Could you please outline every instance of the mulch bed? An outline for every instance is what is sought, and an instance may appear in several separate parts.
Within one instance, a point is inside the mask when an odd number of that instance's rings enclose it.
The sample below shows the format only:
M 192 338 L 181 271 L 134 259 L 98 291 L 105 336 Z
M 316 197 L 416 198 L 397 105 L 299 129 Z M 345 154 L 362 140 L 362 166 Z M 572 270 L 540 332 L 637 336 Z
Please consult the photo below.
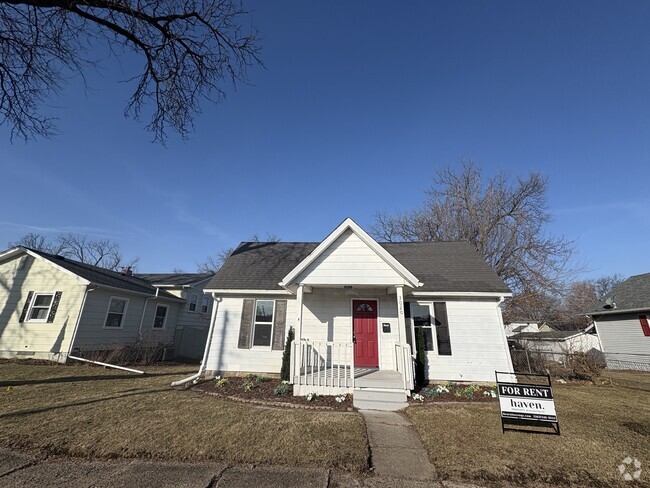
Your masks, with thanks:
M 307 410 L 344 411 L 354 411 L 351 395 L 347 395 L 345 400 L 340 403 L 335 400 L 335 396 L 317 396 L 311 401 L 307 401 L 306 397 L 298 396 L 293 396 L 293 385 L 286 385 L 287 389 L 286 393 L 278 395 L 273 391 L 281 384 L 280 380 L 266 378 L 262 376 L 254 376 L 252 377 L 228 377 L 226 383 L 215 380 L 200 383 L 192 388 L 203 393 L 224 398 L 233 401 L 282 408 L 291 408 Z M 254 385 L 250 390 L 243 389 L 246 383 Z
M 485 403 L 496 402 L 498 399 L 484 393 L 492 391 L 496 393 L 496 388 L 487 386 L 483 386 L 463 384 L 451 384 L 444 385 L 448 392 L 444 391 L 438 392 L 436 390 L 437 384 L 431 384 L 414 392 L 408 399 L 409 404 L 416 405 L 431 403 L 447 403 L 451 402 L 460 403 Z M 414 399 L 415 394 L 423 396 L 423 401 Z

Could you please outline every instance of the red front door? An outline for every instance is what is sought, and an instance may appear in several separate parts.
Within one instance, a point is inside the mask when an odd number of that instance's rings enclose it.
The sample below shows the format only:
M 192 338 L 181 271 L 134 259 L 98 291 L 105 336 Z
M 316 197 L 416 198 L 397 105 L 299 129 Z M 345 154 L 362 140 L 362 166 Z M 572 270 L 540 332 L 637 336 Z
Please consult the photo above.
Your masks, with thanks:
M 353 300 L 353 331 L 355 344 L 354 345 L 354 363 L 355 367 L 378 367 L 378 341 L 377 318 L 377 301 L 371 300 Z

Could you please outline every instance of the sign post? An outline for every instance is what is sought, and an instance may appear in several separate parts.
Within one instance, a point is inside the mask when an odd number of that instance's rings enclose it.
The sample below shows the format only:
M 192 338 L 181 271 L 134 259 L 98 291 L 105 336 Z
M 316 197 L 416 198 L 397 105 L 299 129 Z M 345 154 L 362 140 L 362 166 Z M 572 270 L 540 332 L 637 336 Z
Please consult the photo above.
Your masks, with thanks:
M 498 372 L 496 374 L 497 389 L 500 407 L 502 427 L 502 432 L 506 431 L 506 424 L 542 427 L 551 427 L 558 436 L 560 433 L 560 429 L 555 408 L 551 383 L 550 375 Z M 509 428 L 509 430 L 522 430 Z M 521 383 L 520 378 L 525 381 Z

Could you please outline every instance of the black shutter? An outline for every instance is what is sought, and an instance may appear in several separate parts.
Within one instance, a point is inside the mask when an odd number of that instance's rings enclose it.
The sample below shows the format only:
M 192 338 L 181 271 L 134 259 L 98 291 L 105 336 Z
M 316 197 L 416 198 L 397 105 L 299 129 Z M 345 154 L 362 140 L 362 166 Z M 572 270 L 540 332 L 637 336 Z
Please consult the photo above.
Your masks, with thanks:
M 238 348 L 241 349 L 250 349 L 251 345 L 251 337 L 255 304 L 255 299 L 244 299 L 243 302 L 239 335 Z
M 21 323 L 25 322 L 27 313 L 33 297 L 34 292 L 33 291 L 29 291 L 27 297 L 27 298 L 20 316 L 19 321 Z
M 58 307 L 62 294 L 62 292 L 58 291 L 54 294 L 53 300 L 47 320 L 47 323 L 53 323 L 55 318 L 55 317 Z
M 449 329 L 447 311 L 446 302 L 434 302 L 434 308 L 436 332 L 438 348 L 438 355 L 451 355 L 451 347 Z
M 272 350 L 284 350 L 287 304 L 287 300 L 276 300 L 275 305 L 275 310 L 272 346 Z
M 410 302 L 404 302 L 405 327 L 405 332 L 407 344 L 411 347 L 412 354 L 416 354 L 412 343 L 412 324 L 410 306 Z

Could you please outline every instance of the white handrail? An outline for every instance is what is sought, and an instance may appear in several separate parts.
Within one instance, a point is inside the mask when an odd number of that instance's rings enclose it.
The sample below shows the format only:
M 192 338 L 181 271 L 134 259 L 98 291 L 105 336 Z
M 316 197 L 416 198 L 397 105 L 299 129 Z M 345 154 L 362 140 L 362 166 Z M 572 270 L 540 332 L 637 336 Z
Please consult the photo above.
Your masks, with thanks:
M 325 387 L 344 388 L 354 387 L 353 342 L 316 341 L 304 340 L 295 343 L 292 349 L 291 364 L 291 381 L 295 384 L 303 386 L 313 386 L 319 388 Z

